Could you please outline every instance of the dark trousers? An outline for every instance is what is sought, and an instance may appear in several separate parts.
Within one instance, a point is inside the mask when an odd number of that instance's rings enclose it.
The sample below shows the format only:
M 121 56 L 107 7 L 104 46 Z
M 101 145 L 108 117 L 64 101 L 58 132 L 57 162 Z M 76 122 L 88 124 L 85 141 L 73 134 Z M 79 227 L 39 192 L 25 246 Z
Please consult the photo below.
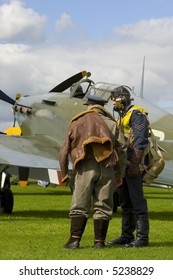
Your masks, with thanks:
M 119 199 L 120 205 L 122 209 L 122 214 L 129 213 L 133 213 L 137 216 L 136 217 L 143 215 L 144 216 L 148 216 L 148 213 L 147 202 L 144 196 L 143 189 L 142 179 L 140 175 L 136 178 L 129 178 L 127 174 L 125 174 L 125 177 L 124 177 L 122 186 L 118 188 L 119 195 Z

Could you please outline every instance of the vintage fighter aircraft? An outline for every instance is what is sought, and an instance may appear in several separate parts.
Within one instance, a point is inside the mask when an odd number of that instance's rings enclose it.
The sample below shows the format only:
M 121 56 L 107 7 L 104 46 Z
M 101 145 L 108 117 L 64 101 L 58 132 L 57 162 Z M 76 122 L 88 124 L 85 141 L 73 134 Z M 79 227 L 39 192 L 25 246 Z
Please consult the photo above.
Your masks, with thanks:
M 0 196 L 5 195 L 5 212 L 12 213 L 12 203 L 8 206 L 8 199 L 12 202 L 13 196 L 10 187 L 10 182 L 9 178 L 11 174 L 19 176 L 20 185 L 26 185 L 28 178 L 46 181 L 57 184 L 61 184 L 60 175 L 60 168 L 58 160 L 59 150 L 63 142 L 70 119 L 80 112 L 86 110 L 85 102 L 87 94 L 94 94 L 102 97 L 108 100 L 107 109 L 112 112 L 112 102 L 109 103 L 111 91 L 117 87 L 117 84 L 104 83 L 102 82 L 94 83 L 90 78 L 90 72 L 82 71 L 69 78 L 55 87 L 47 93 L 43 95 L 23 96 L 17 96 L 16 101 L 0 90 L 0 99 L 12 105 L 14 116 L 14 127 L 17 122 L 21 131 L 21 135 L 8 135 L 4 133 L 0 133 L 0 163 L 1 185 Z M 156 180 L 156 183 L 172 186 L 173 184 L 173 115 L 166 112 L 148 102 L 141 96 L 134 95 L 133 90 L 131 93 L 135 100 L 135 103 L 147 109 L 149 113 L 151 125 L 159 139 L 159 144 L 163 150 L 166 163 L 164 170 Z M 82 84 L 83 92 L 79 92 Z M 72 170 L 72 165 L 68 168 Z

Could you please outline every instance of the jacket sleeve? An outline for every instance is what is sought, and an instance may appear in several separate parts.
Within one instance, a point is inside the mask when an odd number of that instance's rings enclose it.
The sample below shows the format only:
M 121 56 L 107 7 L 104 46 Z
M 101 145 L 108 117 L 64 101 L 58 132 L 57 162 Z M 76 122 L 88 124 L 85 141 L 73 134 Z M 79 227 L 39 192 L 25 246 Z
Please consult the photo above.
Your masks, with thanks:
M 115 167 L 115 177 L 118 178 L 123 178 L 124 176 L 127 163 L 127 148 L 123 133 L 121 131 L 118 125 L 117 124 L 115 139 L 115 148 L 119 158 L 119 160 L 116 166 Z
M 59 156 L 59 160 L 61 171 L 62 182 L 63 182 L 70 177 L 68 173 L 68 166 L 69 162 L 68 158 L 70 151 L 71 144 L 70 137 L 71 132 L 69 131 L 71 131 L 71 127 L 69 127 L 66 134 L 63 145 L 62 146 L 60 150 Z
M 131 127 L 133 131 L 134 139 L 134 148 L 141 150 L 144 150 L 148 144 L 148 121 L 146 117 L 143 113 L 138 110 L 135 110 L 132 115 L 130 122 Z

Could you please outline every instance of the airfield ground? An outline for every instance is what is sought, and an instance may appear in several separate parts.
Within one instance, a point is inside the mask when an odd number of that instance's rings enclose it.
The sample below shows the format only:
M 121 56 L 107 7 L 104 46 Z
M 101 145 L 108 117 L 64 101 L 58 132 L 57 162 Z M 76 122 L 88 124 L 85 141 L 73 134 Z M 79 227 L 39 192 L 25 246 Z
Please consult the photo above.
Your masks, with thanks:
M 57 186 L 55 189 L 50 187 L 46 188 L 39 187 L 36 182 L 31 182 L 27 187 L 23 188 L 16 186 L 11 186 L 14 196 L 14 208 L 12 214 L 0 214 L 0 260 L 173 260 L 173 189 L 165 189 L 150 187 L 144 187 L 145 195 L 147 199 L 148 203 L 150 223 L 150 246 L 145 248 L 138 248 L 126 249 L 122 247 L 106 247 L 102 250 L 97 250 L 93 248 L 93 231 L 92 210 L 81 243 L 81 248 L 77 250 L 71 250 L 63 248 L 64 243 L 66 242 L 69 236 L 69 229 L 70 223 L 68 215 L 71 202 L 71 192 L 69 187 L 63 187 Z M 119 235 L 121 231 L 121 210 L 119 207 L 117 213 L 114 214 L 110 224 L 107 236 L 107 240 L 111 239 Z

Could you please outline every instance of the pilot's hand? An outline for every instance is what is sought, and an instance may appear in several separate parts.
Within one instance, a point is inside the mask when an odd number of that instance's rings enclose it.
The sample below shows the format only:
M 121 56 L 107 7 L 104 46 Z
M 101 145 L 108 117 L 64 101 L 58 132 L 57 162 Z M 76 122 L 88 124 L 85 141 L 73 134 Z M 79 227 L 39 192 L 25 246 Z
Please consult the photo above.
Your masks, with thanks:
M 140 172 L 139 164 L 135 163 L 131 163 L 128 168 L 127 173 L 130 179 L 131 178 L 137 178 L 139 176 Z
M 116 187 L 120 187 L 121 186 L 123 182 L 122 178 L 115 178 L 115 183 Z
M 68 185 L 70 180 L 70 177 L 67 173 L 66 176 L 62 178 L 61 182 L 67 186 Z
M 134 148 L 131 158 L 131 162 L 128 168 L 127 173 L 130 179 L 131 178 L 137 178 L 140 174 L 140 169 L 139 165 L 141 162 L 144 152 L 143 150 L 135 149 Z

